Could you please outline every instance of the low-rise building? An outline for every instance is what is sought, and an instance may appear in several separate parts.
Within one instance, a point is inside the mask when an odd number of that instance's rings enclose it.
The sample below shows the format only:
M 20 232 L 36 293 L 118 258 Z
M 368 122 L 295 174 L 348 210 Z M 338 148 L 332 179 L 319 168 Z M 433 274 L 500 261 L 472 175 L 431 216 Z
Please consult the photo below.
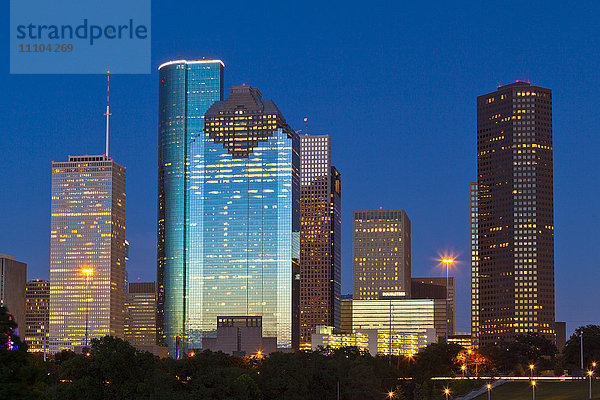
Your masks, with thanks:
M 316 333 L 312 334 L 311 342 L 313 351 L 319 349 L 319 347 L 337 349 L 343 347 L 356 347 L 362 350 L 368 351 L 372 356 L 381 355 L 409 355 L 416 354 L 421 349 L 432 343 L 436 342 L 436 336 L 435 329 L 427 329 L 423 332 L 389 332 L 376 329 L 357 329 L 350 333 L 334 333 L 333 327 L 323 326 L 318 326 Z
M 241 356 L 249 356 L 255 354 L 267 355 L 273 352 L 277 351 L 277 338 L 273 337 L 262 337 L 262 316 L 227 316 L 227 317 L 217 317 L 217 327 L 216 338 L 204 338 L 202 350 L 219 351 L 229 354 Z

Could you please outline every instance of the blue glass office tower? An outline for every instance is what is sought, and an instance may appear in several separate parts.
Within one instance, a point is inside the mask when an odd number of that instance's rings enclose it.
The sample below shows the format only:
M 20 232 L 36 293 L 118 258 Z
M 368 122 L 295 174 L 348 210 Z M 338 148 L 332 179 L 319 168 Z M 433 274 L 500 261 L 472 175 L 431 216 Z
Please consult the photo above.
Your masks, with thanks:
M 176 355 L 176 343 L 185 344 L 187 319 L 190 314 L 188 301 L 188 244 L 190 240 L 189 227 L 190 223 L 189 202 L 189 171 L 190 161 L 195 156 L 193 146 L 196 137 L 202 134 L 204 127 L 204 114 L 213 103 L 223 99 L 223 86 L 224 64 L 218 60 L 187 61 L 181 60 L 165 63 L 159 67 L 159 152 L 158 156 L 159 190 L 157 261 L 158 296 L 157 327 L 157 342 L 167 345 L 172 356 Z
M 288 125 L 273 101 L 264 99 L 258 89 L 248 86 L 232 87 L 228 100 L 214 103 L 205 115 L 205 133 L 194 142 L 195 157 L 190 160 L 190 234 L 193 239 L 189 241 L 188 270 L 190 316 L 187 328 L 189 348 L 200 348 L 204 337 L 215 337 L 218 316 L 261 316 L 263 337 L 276 337 L 278 348 L 298 348 L 299 332 L 299 187 L 299 137 Z
M 181 61 L 166 64 L 160 67 L 159 176 L 159 216 L 158 271 L 159 293 L 158 338 L 168 346 L 172 356 L 176 356 L 177 350 L 202 349 L 202 339 L 216 336 L 217 317 L 238 316 L 262 316 L 263 337 L 277 337 L 278 348 L 297 348 L 299 328 L 298 316 L 299 272 L 299 139 L 272 101 L 264 99 L 258 89 L 247 86 L 233 87 L 229 99 L 222 101 L 222 64 L 218 61 L 189 62 Z

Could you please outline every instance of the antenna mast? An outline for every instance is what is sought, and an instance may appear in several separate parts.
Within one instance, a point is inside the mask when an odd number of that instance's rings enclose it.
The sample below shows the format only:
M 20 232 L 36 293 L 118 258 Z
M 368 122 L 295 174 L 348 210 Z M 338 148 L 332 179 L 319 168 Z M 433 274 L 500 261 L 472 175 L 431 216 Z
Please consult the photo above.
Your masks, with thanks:
M 105 154 L 108 158 L 109 150 L 109 117 L 111 114 L 109 110 L 109 98 L 110 76 L 110 71 L 107 71 L 107 94 L 106 113 L 104 114 L 106 117 L 106 145 Z
M 306 117 L 304 118 L 305 126 L 304 133 L 305 135 L 308 134 L 308 130 L 307 132 L 308 126 L 308 118 Z

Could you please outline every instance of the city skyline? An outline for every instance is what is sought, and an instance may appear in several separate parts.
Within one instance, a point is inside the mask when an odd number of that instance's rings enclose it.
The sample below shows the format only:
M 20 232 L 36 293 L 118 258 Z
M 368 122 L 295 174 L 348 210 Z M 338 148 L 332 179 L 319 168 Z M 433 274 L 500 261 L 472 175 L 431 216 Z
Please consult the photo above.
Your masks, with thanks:
M 582 291 L 575 290 L 589 272 L 594 277 L 592 253 L 582 238 L 589 237 L 595 220 L 587 221 L 575 218 L 581 208 L 594 212 L 592 205 L 595 189 L 590 189 L 588 180 L 597 181 L 596 170 L 587 166 L 598 143 L 592 136 L 594 127 L 584 108 L 586 98 L 594 104 L 593 94 L 578 82 L 584 78 L 598 79 L 591 74 L 596 58 L 581 47 L 568 47 L 581 59 L 585 55 L 587 62 L 575 66 L 574 74 L 561 67 L 551 70 L 534 61 L 540 54 L 535 45 L 538 39 L 520 49 L 515 35 L 507 39 L 516 46 L 511 55 L 518 65 L 494 64 L 499 59 L 482 48 L 482 56 L 466 57 L 464 70 L 457 61 L 475 45 L 467 40 L 456 57 L 443 50 L 442 64 L 456 72 L 436 77 L 437 68 L 427 67 L 422 72 L 401 62 L 402 69 L 392 68 L 390 75 L 380 68 L 402 59 L 391 53 L 389 59 L 375 58 L 367 51 L 365 55 L 379 75 L 371 80 L 371 90 L 360 82 L 354 83 L 367 90 L 365 97 L 381 106 L 382 114 L 369 110 L 353 115 L 354 110 L 366 107 L 362 100 L 342 97 L 339 106 L 330 101 L 341 93 L 325 82 L 318 88 L 311 86 L 309 78 L 316 73 L 306 62 L 299 66 L 291 52 L 279 60 L 263 55 L 270 65 L 269 74 L 261 71 L 267 61 L 255 59 L 242 64 L 234 51 L 218 41 L 204 47 L 197 44 L 167 50 L 168 44 L 158 41 L 152 68 L 183 53 L 192 57 L 217 56 L 236 69 L 224 86 L 246 82 L 260 87 L 275 98 L 293 127 L 301 130 L 303 117 L 309 116 L 309 131 L 331 133 L 336 163 L 344 175 L 342 293 L 349 293 L 351 240 L 349 216 L 353 210 L 379 207 L 407 209 L 413 223 L 413 276 L 443 275 L 443 270 L 435 269 L 437 253 L 450 249 L 460 254 L 457 275 L 457 294 L 469 287 L 468 183 L 474 178 L 475 97 L 485 93 L 496 83 L 508 84 L 518 79 L 528 79 L 554 91 L 556 189 L 556 224 L 557 320 L 567 320 L 569 332 L 575 326 L 594 322 L 584 300 L 596 300 L 593 288 L 584 284 Z M 8 155 L 8 173 L 3 183 L 15 185 L 15 194 L 5 193 L 1 204 L 16 211 L 6 219 L 15 229 L 1 238 L 6 247 L 2 250 L 29 264 L 29 278 L 48 278 L 49 183 L 44 170 L 51 159 L 63 159 L 65 154 L 101 153 L 103 147 L 102 98 L 103 79 L 96 77 L 63 77 L 49 83 L 42 77 L 11 78 L 3 103 L 8 110 L 9 99 L 24 104 L 12 112 L 21 121 L 7 122 L 7 145 L 15 150 Z M 151 222 L 156 212 L 155 196 L 157 179 L 153 172 L 156 137 L 155 72 L 149 77 L 115 76 L 115 107 L 112 112 L 122 125 L 114 129 L 111 147 L 128 170 L 129 180 L 134 186 L 128 199 L 128 210 L 135 209 L 128 223 L 128 238 L 132 245 L 130 279 L 154 280 L 155 228 Z M 349 70 L 331 80 L 336 83 L 352 84 L 368 65 L 359 59 L 354 66 L 347 56 L 334 54 L 325 58 L 330 66 L 347 65 Z M 45 110 L 37 110 L 32 120 L 23 120 L 30 103 L 22 101 L 38 84 L 47 95 L 42 101 Z M 457 299 L 457 330 L 468 330 L 468 296 Z M 579 11 L 566 17 L 583 21 L 581 31 L 573 35 L 581 40 L 591 26 Z M 32 156 L 30 172 L 13 169 L 28 154 Z M 550 48 L 548 57 L 557 65 L 567 51 Z M 537 31 L 541 25 L 526 28 L 524 19 L 516 16 L 520 31 Z M 388 187 L 390 178 L 407 184 L 405 191 Z M 475 72 L 475 66 L 484 59 L 491 67 L 483 72 Z M 154 32 L 165 34 L 165 42 L 173 42 L 164 24 Z M 578 177 L 577 170 L 591 170 L 591 178 Z M 423 56 L 417 49 L 408 46 L 408 55 Z M 318 51 L 313 55 L 306 55 L 308 62 L 325 54 Z M 583 154 L 572 154 L 573 145 L 581 146 Z M 135 149 L 132 144 L 140 142 L 150 149 Z M 441 91 L 429 96 L 419 92 L 431 92 L 437 86 Z M 356 146 L 356 137 L 364 134 L 365 141 Z M 30 188 L 26 188 L 18 178 L 22 173 Z M 365 49 L 366 44 L 358 40 L 356 51 Z M 441 111 L 445 121 L 438 117 L 425 118 Z M 146 91 L 151 94 L 135 99 L 135 94 Z M 384 39 L 383 47 L 393 49 L 393 44 Z M 398 116 L 389 115 L 389 109 L 398 110 Z M 333 104 L 332 113 L 328 114 L 326 104 Z M 432 43 L 432 35 L 426 35 L 425 43 Z M 566 313 L 571 307 L 577 310 L 572 316 Z M 361 154 L 362 162 L 356 162 L 355 154 Z M 584 190 L 580 196 L 571 196 L 577 190 Z M 465 97 L 452 103 L 447 98 Z M 386 170 L 383 180 L 375 175 Z M 389 89 L 389 76 L 396 79 Z M 399 111 L 408 105 L 408 114 Z M 332 43 L 343 44 L 335 36 Z M 385 90 L 398 97 L 394 101 Z M 557 35 L 555 42 L 565 44 Z M 485 23 L 476 24 L 485 31 Z M 423 68 L 425 60 L 416 63 Z

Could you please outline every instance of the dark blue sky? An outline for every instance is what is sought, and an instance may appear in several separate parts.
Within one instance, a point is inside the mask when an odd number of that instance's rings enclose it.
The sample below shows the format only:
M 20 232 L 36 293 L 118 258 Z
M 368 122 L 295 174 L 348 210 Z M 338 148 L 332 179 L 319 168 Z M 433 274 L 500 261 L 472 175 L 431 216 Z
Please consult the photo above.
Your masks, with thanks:
M 332 134 L 334 164 L 342 172 L 343 234 L 343 293 L 351 293 L 351 210 L 382 207 L 406 209 L 412 223 L 413 276 L 444 275 L 435 260 L 438 253 L 451 249 L 463 262 L 457 265 L 457 330 L 469 331 L 469 182 L 476 177 L 476 96 L 494 90 L 497 85 L 523 80 L 552 89 L 554 121 L 556 318 L 567 321 L 569 331 L 582 324 L 600 322 L 597 306 L 600 300 L 598 257 L 593 250 L 597 246 L 599 174 L 596 164 L 600 141 L 598 125 L 600 73 L 600 2 L 574 5 L 556 1 L 510 2 L 305 2 L 259 2 L 153 1 L 152 42 L 152 75 L 116 75 L 111 78 L 111 156 L 127 168 L 127 238 L 131 242 L 129 270 L 130 279 L 155 280 L 156 270 L 155 251 L 157 171 L 157 66 L 171 59 L 218 58 L 224 60 L 226 87 L 243 83 L 258 87 L 266 98 L 273 99 L 294 129 L 303 129 L 303 117 L 309 117 L 309 132 Z M 66 160 L 68 155 L 104 153 L 105 77 L 98 75 L 10 75 L 8 69 L 8 2 L 4 2 L 0 73 L 4 87 L 0 90 L 2 169 L 0 176 L 0 251 L 27 263 L 29 279 L 49 277 L 50 161 Z

